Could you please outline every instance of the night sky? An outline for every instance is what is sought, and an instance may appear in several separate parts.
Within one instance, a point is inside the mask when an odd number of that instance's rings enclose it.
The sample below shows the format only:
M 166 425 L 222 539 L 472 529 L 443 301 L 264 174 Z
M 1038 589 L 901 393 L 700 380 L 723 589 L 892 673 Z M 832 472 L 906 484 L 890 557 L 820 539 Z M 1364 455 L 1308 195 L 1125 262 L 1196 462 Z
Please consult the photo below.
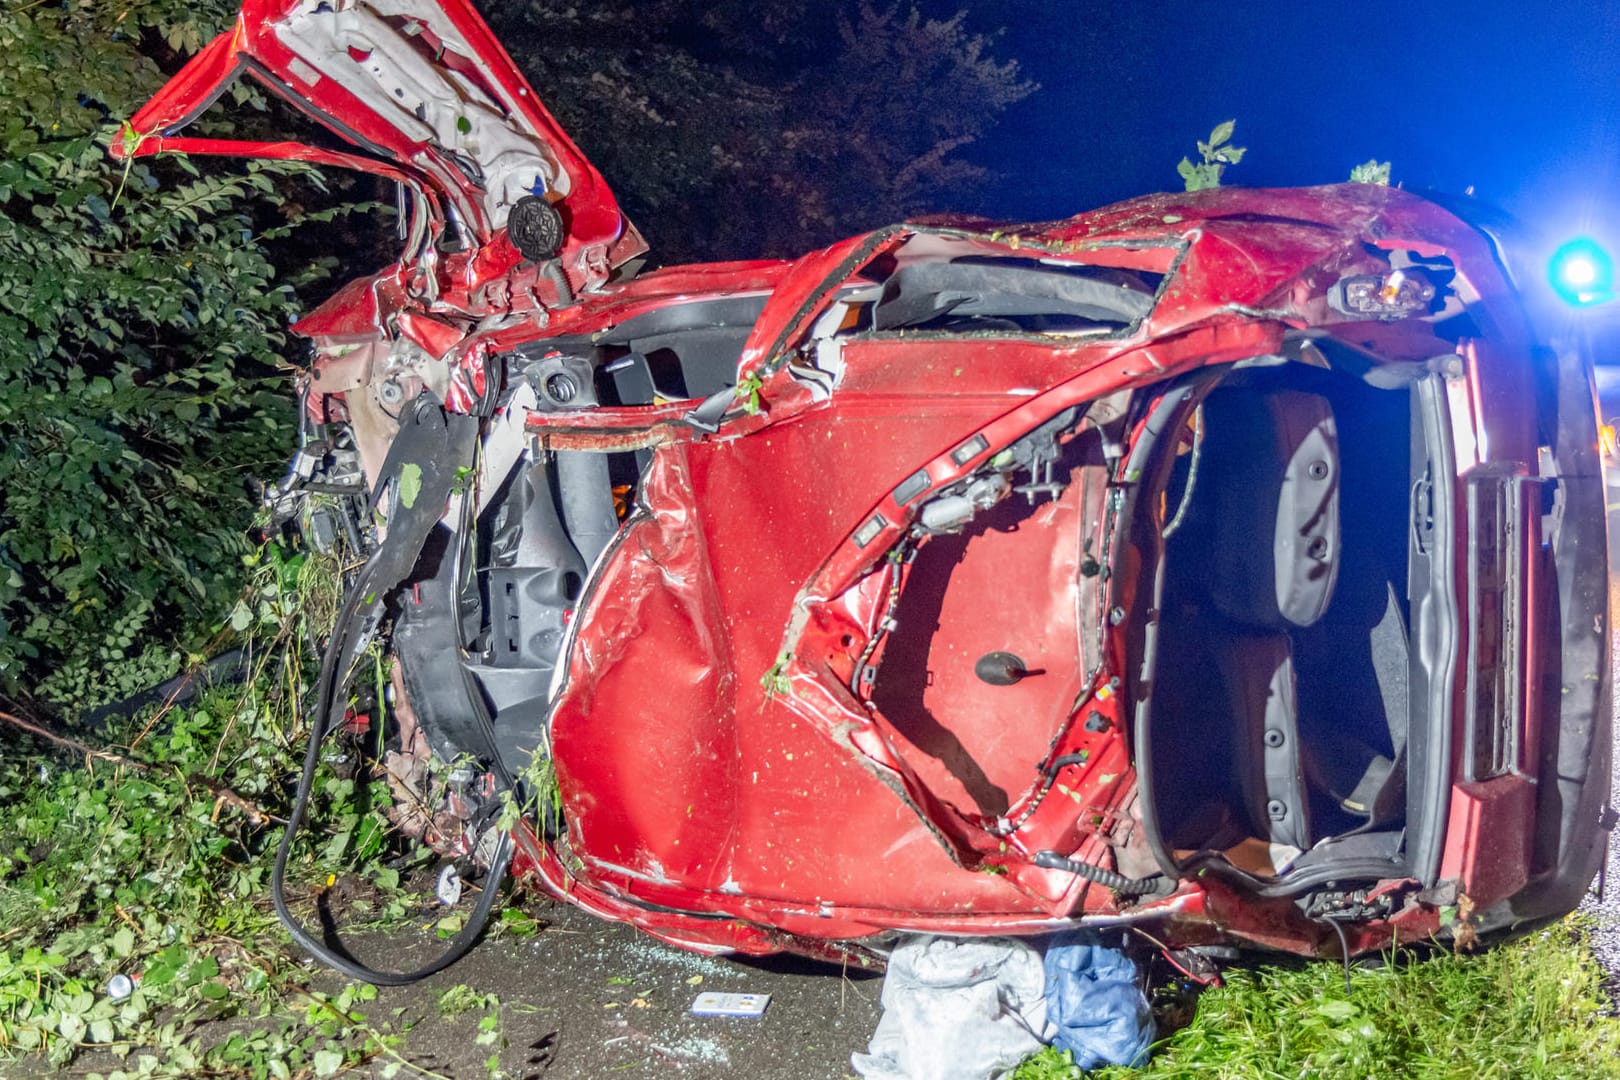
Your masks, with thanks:
M 1009 111 L 976 156 L 1005 177 L 965 210 L 1004 220 L 1049 220 L 1150 191 L 1181 189 L 1175 166 L 1219 121 L 1237 119 L 1234 143 L 1250 151 L 1224 180 L 1246 186 L 1286 186 L 1345 181 L 1352 166 L 1372 158 L 1392 162 L 1392 181 L 1415 191 L 1474 196 L 1515 216 L 1523 228 L 1525 265 L 1539 268 L 1561 241 L 1586 234 L 1620 257 L 1620 0 L 1553 0 L 1545 4 L 1455 0 L 1451 3 L 1191 2 L 1132 3 L 1125 0 L 982 0 L 967 4 L 971 28 L 983 32 L 1006 27 L 995 54 L 1015 58 L 1042 89 Z M 1620 414 L 1620 301 L 1578 313 L 1552 304 L 1556 334 L 1578 328 L 1596 355 L 1606 415 Z M 936 0 L 929 13 L 949 15 L 962 6 Z
M 1016 57 L 1042 90 L 1010 110 L 980 156 L 1010 180 L 976 209 L 999 218 L 1044 220 L 1147 191 L 1180 187 L 1174 165 L 1220 120 L 1237 119 L 1235 143 L 1251 150 L 1226 179 L 1249 187 L 1343 181 L 1352 165 L 1374 158 L 1393 161 L 1393 179 L 1407 187 L 1461 194 L 1467 187 L 1540 229 L 1620 232 L 1620 2 L 1584 2 L 1319 3 L 1063 2 L 1000 0 L 968 5 L 975 29 L 1007 28 L 997 53 Z

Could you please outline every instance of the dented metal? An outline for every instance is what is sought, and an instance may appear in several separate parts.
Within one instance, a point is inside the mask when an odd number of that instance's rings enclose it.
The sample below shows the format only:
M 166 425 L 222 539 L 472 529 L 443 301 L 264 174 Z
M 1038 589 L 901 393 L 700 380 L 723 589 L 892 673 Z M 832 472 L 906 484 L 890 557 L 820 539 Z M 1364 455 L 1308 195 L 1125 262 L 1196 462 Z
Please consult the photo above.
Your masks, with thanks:
M 1543 613 L 1491 630 L 1524 688 L 1580 677 L 1586 655 L 1555 634 L 1554 589 L 1587 588 L 1605 572 L 1583 556 L 1603 518 L 1524 518 L 1508 554 L 1470 565 L 1460 521 L 1472 471 L 1556 468 L 1572 505 L 1584 507 L 1596 449 L 1568 437 L 1573 396 L 1538 393 L 1537 340 L 1486 239 L 1452 214 L 1399 190 L 1364 185 L 1152 195 L 1042 226 L 896 225 L 797 259 L 616 273 L 642 246 L 601 179 L 562 133 L 464 0 L 248 0 L 239 21 L 135 117 L 127 152 L 242 152 L 373 168 L 418 190 L 412 235 L 398 264 L 346 288 L 295 327 L 315 344 L 305 410 L 357 448 L 371 490 L 383 485 L 400 407 L 428 402 L 480 420 L 480 442 L 440 519 L 452 538 L 395 601 L 396 636 L 466 687 L 398 706 L 427 736 L 395 750 L 389 780 L 419 796 L 456 742 L 435 727 L 476 694 L 505 771 L 553 777 L 560 818 L 541 812 L 519 836 L 517 870 L 559 898 L 690 948 L 856 957 L 889 930 L 1035 934 L 1078 923 L 1150 922 L 1171 947 L 1223 941 L 1305 953 L 1339 948 L 1327 911 L 1358 950 L 1440 931 L 1447 886 L 1507 928 L 1559 907 L 1593 867 L 1595 826 L 1557 828 L 1560 806 L 1534 800 L 1550 766 L 1526 748 L 1580 738 L 1590 749 L 1566 806 L 1585 805 L 1607 784 L 1606 664 L 1596 707 L 1519 701 L 1522 759 L 1483 784 L 1462 775 L 1466 641 L 1481 623 L 1462 597 L 1469 572 L 1517 575 L 1516 609 Z M 382 164 L 274 144 L 198 144 L 174 133 L 244 71 L 300 102 Z M 503 233 L 516 200 L 534 194 L 560 208 L 566 231 L 555 261 L 526 261 Z M 1286 575 L 1321 582 L 1318 605 L 1261 603 Z M 1359 804 L 1329 766 L 1347 755 L 1365 761 Z M 473 844 L 436 816 L 416 814 L 411 831 Z M 1323 648 L 1372 671 L 1340 685 Z M 1296 440 L 1299 417 L 1326 412 L 1342 421 Z M 1235 538 L 1221 529 L 1266 500 L 1256 528 Z M 446 812 L 477 819 L 475 784 Z M 1283 545 L 1289 513 L 1320 522 Z M 1321 832 L 1282 831 L 1310 811 Z M 1589 602 L 1566 618 L 1604 620 Z M 1379 903 L 1344 900 L 1353 884 Z

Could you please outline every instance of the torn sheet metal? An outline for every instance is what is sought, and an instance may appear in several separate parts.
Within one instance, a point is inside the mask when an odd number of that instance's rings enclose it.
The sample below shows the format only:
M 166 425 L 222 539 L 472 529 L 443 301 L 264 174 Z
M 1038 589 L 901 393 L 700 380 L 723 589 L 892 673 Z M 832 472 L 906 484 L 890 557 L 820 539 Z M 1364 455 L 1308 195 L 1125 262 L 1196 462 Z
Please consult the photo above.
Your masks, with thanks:
M 1171 947 L 1222 942 L 1328 956 L 1431 933 L 1465 890 L 1487 926 L 1508 927 L 1565 908 L 1595 867 L 1597 807 L 1606 797 L 1608 669 L 1589 656 L 1605 631 L 1602 493 L 1580 357 L 1548 365 L 1490 240 L 1448 211 L 1398 190 L 1368 185 L 1150 195 L 1049 224 L 937 221 L 882 228 L 799 258 L 627 272 L 645 245 L 466 0 L 247 0 L 239 19 L 137 114 L 115 153 L 237 153 L 370 169 L 407 189 L 408 234 L 396 263 L 343 289 L 294 327 L 313 342 L 300 470 L 282 499 L 307 497 L 355 455 L 375 488 L 405 405 L 425 398 L 480 429 L 444 524 L 461 546 L 418 569 L 464 602 L 441 644 L 487 707 L 503 766 L 554 770 L 556 806 L 519 829 L 515 867 L 557 897 L 689 948 L 875 961 L 868 944 L 896 931 L 1026 935 L 1085 924 L 1146 923 Z M 314 112 L 356 151 L 190 139 L 177 133 L 243 73 Z M 1275 544 L 1284 464 L 1336 483 L 1338 531 Z M 1330 582 L 1339 604 L 1295 622 L 1249 603 L 1282 573 Z M 1300 416 L 1333 412 L 1340 434 L 1314 461 L 1275 461 Z M 445 777 L 449 765 L 416 746 L 394 749 L 412 791 Z M 398 707 L 437 746 L 453 725 L 427 693 Z M 1246 694 L 1238 656 L 1274 657 L 1263 695 Z M 1321 827 L 1284 843 L 1268 819 L 1296 808 Z M 550 245 L 547 209 L 512 236 L 518 206 L 542 203 L 563 226 Z M 466 786 L 447 834 L 488 811 Z M 1556 739 L 1541 686 L 1592 685 L 1559 701 Z M 1557 479 L 1556 513 L 1525 494 Z M 1242 520 L 1239 541 L 1209 524 Z

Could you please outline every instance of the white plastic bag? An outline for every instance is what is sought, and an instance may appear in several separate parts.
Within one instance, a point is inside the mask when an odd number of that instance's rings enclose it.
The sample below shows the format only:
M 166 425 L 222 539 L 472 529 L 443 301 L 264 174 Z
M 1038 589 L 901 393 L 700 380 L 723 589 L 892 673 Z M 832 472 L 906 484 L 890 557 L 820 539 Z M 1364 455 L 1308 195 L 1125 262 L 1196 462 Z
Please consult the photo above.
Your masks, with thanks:
M 1044 963 L 1039 952 L 1017 938 L 950 938 L 914 936 L 904 939 L 890 957 L 881 996 L 884 1011 L 867 1053 L 852 1055 L 855 1072 L 869 1080 L 992 1080 L 1011 1071 L 1028 1055 L 1039 1050 L 1052 1034 L 1046 1019 Z

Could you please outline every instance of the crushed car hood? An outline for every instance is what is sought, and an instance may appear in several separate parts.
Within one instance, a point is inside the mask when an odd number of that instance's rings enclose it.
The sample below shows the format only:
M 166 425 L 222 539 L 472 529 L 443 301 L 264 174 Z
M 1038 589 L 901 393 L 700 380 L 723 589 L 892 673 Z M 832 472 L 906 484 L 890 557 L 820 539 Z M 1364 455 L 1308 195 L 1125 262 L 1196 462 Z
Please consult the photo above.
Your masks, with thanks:
M 555 121 L 468 0 L 247 0 L 234 27 L 207 46 L 129 122 L 132 132 L 114 153 L 145 154 L 169 150 L 289 158 L 366 168 L 393 177 L 406 176 L 429 189 L 479 247 L 505 230 L 512 207 L 526 195 L 542 197 L 560 213 L 563 235 L 558 246 L 564 254 L 616 266 L 646 249 L 604 180 Z M 174 137 L 244 73 L 251 75 L 378 160 L 283 143 L 257 144 Z

